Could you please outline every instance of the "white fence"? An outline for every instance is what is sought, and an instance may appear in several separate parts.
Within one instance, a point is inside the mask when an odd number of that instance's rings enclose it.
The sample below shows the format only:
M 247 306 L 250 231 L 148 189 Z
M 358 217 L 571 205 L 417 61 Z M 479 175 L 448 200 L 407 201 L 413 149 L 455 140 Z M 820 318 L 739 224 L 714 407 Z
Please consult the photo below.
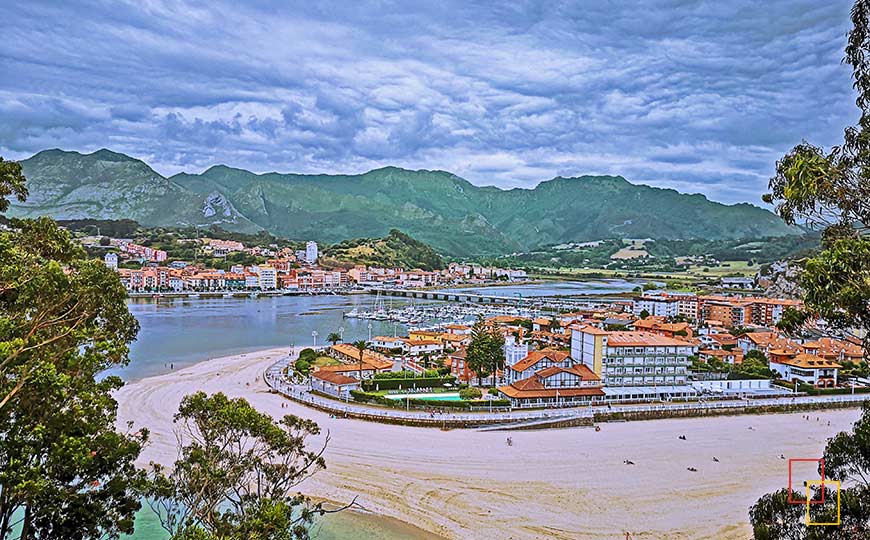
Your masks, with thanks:
M 819 405 L 833 403 L 860 403 L 870 398 L 870 394 L 824 396 L 801 396 L 720 401 L 702 401 L 682 403 L 669 403 L 645 405 L 610 405 L 583 406 L 528 410 L 513 408 L 505 412 L 491 412 L 487 409 L 463 413 L 432 411 L 392 409 L 335 400 L 310 393 L 305 385 L 290 384 L 282 373 L 292 363 L 293 358 L 288 356 L 269 367 L 264 374 L 264 379 L 271 389 L 295 401 L 328 411 L 337 415 L 348 414 L 373 420 L 440 425 L 445 423 L 479 425 L 551 420 L 552 422 L 585 418 L 592 419 L 596 416 L 617 413 L 640 413 L 719 410 L 731 410 L 738 413 L 747 409 L 770 406 Z

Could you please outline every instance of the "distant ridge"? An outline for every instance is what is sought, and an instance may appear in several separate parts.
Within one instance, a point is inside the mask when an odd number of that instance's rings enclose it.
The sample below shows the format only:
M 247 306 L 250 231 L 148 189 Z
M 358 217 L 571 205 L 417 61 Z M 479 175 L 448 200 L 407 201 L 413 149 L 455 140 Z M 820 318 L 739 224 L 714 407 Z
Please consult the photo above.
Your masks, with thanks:
M 510 253 L 553 243 L 582 241 L 613 237 L 692 238 L 751 238 L 800 234 L 799 229 L 786 226 L 774 213 L 746 203 L 728 205 L 712 202 L 702 195 L 686 195 L 673 190 L 633 184 L 620 176 L 557 177 L 540 183 L 534 189 L 479 187 L 447 171 L 408 170 L 390 166 L 355 175 L 256 173 L 218 164 L 199 174 L 181 173 L 166 179 L 142 161 L 104 148 L 88 155 L 55 149 L 40 152 L 22 162 L 31 195 L 26 203 L 13 206 L 11 216 L 51 215 L 63 219 L 90 218 L 117 219 L 132 218 L 147 226 L 206 226 L 216 223 L 227 229 L 251 232 L 264 229 L 276 235 L 329 242 L 362 237 L 382 237 L 395 227 L 435 247 L 442 253 L 458 256 Z

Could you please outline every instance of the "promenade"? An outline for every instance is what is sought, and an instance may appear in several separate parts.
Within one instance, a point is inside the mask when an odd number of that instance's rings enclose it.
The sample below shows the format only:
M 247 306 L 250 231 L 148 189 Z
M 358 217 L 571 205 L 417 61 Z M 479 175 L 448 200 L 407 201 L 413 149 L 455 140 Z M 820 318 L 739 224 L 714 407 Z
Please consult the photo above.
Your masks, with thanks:
M 611 404 L 527 410 L 517 409 L 497 411 L 480 410 L 469 412 L 445 412 L 405 409 L 394 409 L 334 399 L 310 393 L 306 385 L 292 384 L 282 374 L 293 363 L 293 357 L 287 356 L 267 368 L 264 374 L 264 380 L 271 390 L 299 403 L 342 417 L 348 417 L 376 422 L 435 427 L 467 428 L 478 427 L 510 429 L 544 427 L 590 426 L 597 422 L 625 420 L 733 414 L 761 414 L 767 412 L 784 412 L 860 406 L 863 401 L 870 400 L 869 394 L 822 396 L 797 395 L 788 397 L 761 398 L 721 401 L 700 401 L 676 403 L 616 405 Z

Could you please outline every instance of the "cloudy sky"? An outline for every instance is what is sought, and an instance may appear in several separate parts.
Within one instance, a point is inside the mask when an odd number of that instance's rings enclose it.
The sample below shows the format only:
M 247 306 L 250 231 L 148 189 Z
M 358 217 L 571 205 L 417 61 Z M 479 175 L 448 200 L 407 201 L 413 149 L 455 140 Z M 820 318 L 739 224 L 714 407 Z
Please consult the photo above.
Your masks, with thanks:
M 450 170 L 477 184 L 529 187 L 557 175 L 619 174 L 635 182 L 699 193 L 724 202 L 748 201 L 758 203 L 777 158 L 803 138 L 824 146 L 838 143 L 844 126 L 856 120 L 848 66 L 841 65 L 850 5 L 848 0 L 678 0 L 474 3 L 467 0 L 428 2 L 289 2 L 285 0 L 182 2 L 155 0 L 112 2 L 6 1 L 0 31 L 0 155 L 19 160 L 47 147 L 89 151 L 105 147 L 141 158 L 161 173 L 198 172 L 217 162 L 257 171 L 354 173 L 385 165 Z

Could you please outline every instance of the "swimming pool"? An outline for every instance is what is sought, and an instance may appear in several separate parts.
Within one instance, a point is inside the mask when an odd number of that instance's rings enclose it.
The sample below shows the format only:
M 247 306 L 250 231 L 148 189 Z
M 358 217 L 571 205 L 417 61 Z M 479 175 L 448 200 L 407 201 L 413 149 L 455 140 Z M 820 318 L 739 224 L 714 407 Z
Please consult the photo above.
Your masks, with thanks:
M 445 392 L 443 393 L 431 393 L 409 394 L 393 394 L 385 395 L 386 398 L 396 400 L 402 400 L 408 398 L 426 401 L 426 400 L 437 401 L 462 401 L 462 400 L 458 392 Z

